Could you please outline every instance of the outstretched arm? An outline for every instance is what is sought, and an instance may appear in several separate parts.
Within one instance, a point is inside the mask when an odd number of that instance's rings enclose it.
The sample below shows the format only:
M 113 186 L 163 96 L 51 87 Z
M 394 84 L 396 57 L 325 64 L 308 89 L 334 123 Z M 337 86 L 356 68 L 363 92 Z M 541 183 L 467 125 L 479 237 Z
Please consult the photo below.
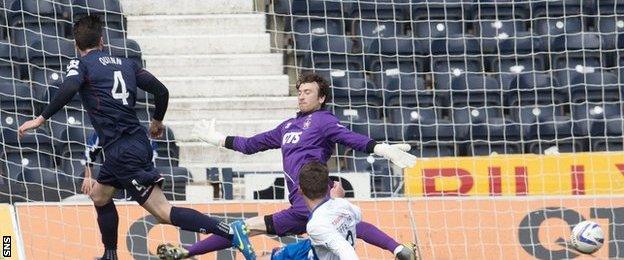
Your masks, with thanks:
M 203 121 L 196 125 L 193 130 L 193 135 L 198 139 L 213 145 L 230 149 L 246 154 L 252 154 L 270 149 L 276 149 L 281 147 L 281 123 L 279 126 L 272 130 L 255 135 L 251 137 L 233 136 L 227 136 L 215 130 L 216 121 L 214 119 L 210 121 Z
M 66 76 L 57 93 L 48 106 L 44 110 L 41 115 L 34 119 L 26 122 L 19 127 L 18 132 L 20 138 L 23 137 L 26 131 L 37 128 L 40 126 L 53 115 L 71 101 L 74 96 L 80 89 L 84 81 L 84 73 L 79 64 L 79 60 L 72 60 L 68 66 L 68 70 Z
M 384 143 L 380 144 L 366 136 L 353 132 L 347 129 L 338 122 L 337 118 L 333 118 L 327 125 L 325 131 L 328 139 L 333 142 L 342 144 L 363 152 L 376 154 L 390 160 L 395 164 L 401 168 L 410 167 L 414 165 L 417 158 L 413 155 L 407 153 L 411 148 L 409 144 L 400 144 L 390 145 Z

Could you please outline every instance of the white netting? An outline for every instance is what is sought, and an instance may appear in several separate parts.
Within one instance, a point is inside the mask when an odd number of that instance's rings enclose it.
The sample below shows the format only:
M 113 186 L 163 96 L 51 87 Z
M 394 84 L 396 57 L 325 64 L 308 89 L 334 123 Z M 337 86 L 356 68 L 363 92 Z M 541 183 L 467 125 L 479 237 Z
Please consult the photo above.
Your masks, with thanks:
M 266 5 L 273 50 L 287 56 L 286 68 L 292 80 L 304 73 L 315 72 L 324 76 L 332 85 L 331 110 L 354 131 L 368 135 L 379 141 L 412 143 L 414 155 L 422 158 L 415 168 L 402 172 L 382 160 L 338 145 L 334 170 L 342 172 L 369 172 L 371 180 L 370 197 L 408 197 L 410 210 L 380 200 L 375 206 L 411 216 L 399 223 L 380 220 L 385 229 L 399 233 L 410 229 L 417 234 L 425 255 L 437 259 L 503 257 L 523 258 L 531 256 L 541 258 L 574 257 L 560 245 L 568 226 L 564 222 L 545 227 L 535 219 L 565 218 L 569 225 L 576 223 L 577 211 L 585 218 L 596 218 L 595 208 L 603 204 L 612 205 L 619 199 L 598 199 L 572 195 L 622 195 L 623 121 L 624 110 L 620 54 L 624 24 L 624 4 L 620 1 L 433 1 L 385 0 L 338 1 L 328 0 L 276 1 Z M 621 237 L 613 233 L 608 249 L 603 249 L 601 256 L 618 257 Z M 438 200 L 424 196 L 477 196 L 473 199 Z M 608 208 L 604 214 L 613 214 L 618 211 Z M 498 201 L 491 197 L 510 196 Z M 528 236 L 524 230 L 540 234 Z M 547 195 L 564 195 L 554 199 Z M 515 199 L 529 195 L 531 199 Z
M 263 5 L 273 52 L 283 53 L 292 84 L 300 74 L 313 71 L 321 74 L 332 83 L 332 98 L 328 107 L 351 129 L 380 141 L 409 142 L 419 159 L 415 168 L 401 171 L 382 159 L 338 145 L 330 163 L 333 177 L 342 179 L 348 195 L 357 198 L 367 220 L 402 242 L 417 241 L 425 259 L 573 258 L 577 254 L 562 245 L 572 225 L 583 219 L 596 219 L 609 235 L 598 257 L 622 258 L 624 213 L 620 207 L 624 190 L 623 111 L 619 50 L 623 47 L 619 34 L 624 28 L 624 4 L 619 1 L 395 1 L 273 0 Z M 76 55 L 71 38 L 72 22 L 83 13 L 99 13 L 107 25 L 105 37 L 112 53 L 142 61 L 139 44 L 126 38 L 126 22 L 118 0 L 65 0 L 3 1 L 0 7 L 0 115 L 2 138 L 0 185 L 0 203 L 15 203 L 26 255 L 31 258 L 92 257 L 102 252 L 92 206 L 73 203 L 42 205 L 37 201 L 58 201 L 81 192 L 85 143 L 93 130 L 78 98 L 56 115 L 42 128 L 18 142 L 15 129 L 24 121 L 38 115 L 54 94 L 68 61 Z M 246 202 L 195 204 L 196 209 L 230 219 L 274 213 L 286 207 L 283 173 L 274 169 L 254 169 L 210 168 L 191 159 L 186 161 L 200 166 L 193 176 L 205 176 L 217 191 L 204 197 L 250 200 Z M 167 228 L 152 230 L 155 220 L 137 206 L 120 203 L 120 255 L 148 258 L 159 241 L 190 243 L 198 240 L 196 235 Z M 188 171 L 178 167 L 178 150 L 171 133 L 163 140 L 157 140 L 157 163 L 168 178 L 167 197 L 182 201 L 186 197 L 185 184 L 190 181 Z M 388 252 L 357 242 L 358 254 L 364 259 L 391 258 Z M 151 97 L 141 92 L 137 112 L 145 124 L 152 110 Z M 280 245 L 277 240 L 254 238 L 255 247 L 262 252 Z M 199 150 L 220 157 L 212 148 L 191 150 L 189 157 Z M 258 165 L 274 159 L 259 154 Z M 232 253 L 221 251 L 218 257 L 230 257 Z M 163 43 L 174 38 L 164 34 Z M 237 165 L 233 159 L 224 164 Z M 46 240 L 60 241 L 56 246 Z

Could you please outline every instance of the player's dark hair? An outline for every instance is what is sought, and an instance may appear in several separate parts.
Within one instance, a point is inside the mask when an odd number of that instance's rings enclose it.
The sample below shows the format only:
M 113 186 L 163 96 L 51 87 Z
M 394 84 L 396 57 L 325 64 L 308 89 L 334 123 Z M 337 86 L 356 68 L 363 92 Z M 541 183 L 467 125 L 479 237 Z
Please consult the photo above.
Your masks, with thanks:
M 325 104 L 330 98 L 330 85 L 328 81 L 321 76 L 317 74 L 313 73 L 308 73 L 310 74 L 303 74 L 298 80 L 296 84 L 296 89 L 299 90 L 299 89 L 302 84 L 309 83 L 317 83 L 317 84 L 319 88 L 318 96 L 321 97 L 325 97 L 325 101 L 321 104 L 321 108 L 325 108 Z
M 329 175 L 327 166 L 325 164 L 318 162 L 311 162 L 306 164 L 301 168 L 299 176 L 299 185 L 303 194 L 308 198 L 312 200 L 322 198 L 327 196 L 329 186 Z
M 73 30 L 75 40 L 77 47 L 81 50 L 85 50 L 97 47 L 102 36 L 102 31 L 103 25 L 99 17 L 95 15 L 89 15 L 79 19 L 74 25 Z

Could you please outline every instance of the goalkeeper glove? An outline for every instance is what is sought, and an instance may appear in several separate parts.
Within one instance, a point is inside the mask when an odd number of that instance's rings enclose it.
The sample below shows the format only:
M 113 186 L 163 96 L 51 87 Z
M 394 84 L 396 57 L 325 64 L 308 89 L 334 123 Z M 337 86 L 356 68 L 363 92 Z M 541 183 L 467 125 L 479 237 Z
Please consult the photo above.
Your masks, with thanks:
M 192 131 L 192 137 L 194 138 L 215 146 L 222 147 L 225 145 L 226 136 L 219 132 L 215 130 L 216 121 L 217 120 L 213 119 L 209 121 L 207 120 L 203 120 L 195 124 Z
M 396 165 L 402 168 L 410 167 L 414 166 L 417 158 L 413 155 L 406 152 L 412 148 L 409 144 L 397 144 L 391 145 L 385 143 L 374 145 L 374 153 L 385 158 L 389 160 Z

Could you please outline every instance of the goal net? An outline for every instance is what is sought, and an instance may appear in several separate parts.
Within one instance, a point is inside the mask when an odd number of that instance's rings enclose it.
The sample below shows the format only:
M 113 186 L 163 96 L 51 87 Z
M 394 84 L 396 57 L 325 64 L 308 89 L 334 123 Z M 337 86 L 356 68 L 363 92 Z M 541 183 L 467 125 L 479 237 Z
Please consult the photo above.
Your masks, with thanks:
M 265 14 L 272 52 L 283 54 L 292 94 L 297 77 L 305 73 L 318 73 L 330 82 L 332 92 L 327 106 L 347 128 L 385 143 L 409 143 L 418 159 L 414 168 L 401 170 L 384 159 L 337 144 L 329 163 L 332 179 L 341 180 L 349 198 L 363 209 L 363 218 L 401 242 L 415 242 L 423 259 L 554 259 L 586 257 L 566 246 L 572 227 L 584 219 L 598 222 L 606 234 L 604 247 L 593 255 L 599 258 L 624 258 L 624 133 L 624 110 L 620 51 L 624 46 L 624 4 L 620 1 L 495 1 L 335 0 L 257 0 L 255 13 Z M 3 236 L 13 236 L 14 254 L 28 259 L 96 257 L 103 252 L 94 209 L 80 189 L 85 178 L 86 156 L 94 130 L 78 96 L 37 130 L 18 140 L 17 129 L 22 123 L 37 116 L 56 93 L 69 61 L 77 56 L 71 29 L 74 21 L 87 14 L 98 14 L 105 23 L 105 50 L 144 65 L 141 46 L 128 35 L 127 17 L 118 0 L 0 0 L 0 214 L 1 223 L 13 223 L 14 229 L 0 227 Z M 164 190 L 169 200 L 227 220 L 271 214 L 289 206 L 282 169 L 237 167 L 192 168 L 194 158 L 181 158 L 174 132 L 169 128 L 163 138 L 152 140 L 156 165 L 166 179 Z M 125 202 L 123 192 L 116 195 L 120 219 L 119 252 L 125 258 L 153 258 L 157 244 L 163 242 L 190 244 L 206 237 L 162 225 L 133 202 Z M 153 112 L 153 97 L 139 90 L 136 107 L 137 116 L 146 127 Z M 304 237 L 256 237 L 251 240 L 259 253 Z M 392 259 L 391 253 L 357 240 L 356 249 L 361 259 Z M 213 188 L 212 200 L 189 196 L 188 184 L 195 182 Z M 230 249 L 207 255 L 200 259 L 231 259 L 237 254 Z M 249 155 L 260 166 L 276 158 L 266 155 Z M 225 159 L 224 155 L 208 148 L 200 151 Z M 92 166 L 96 176 L 102 158 Z
M 341 1 L 325 0 L 271 1 L 266 7 L 273 50 L 287 56 L 285 68 L 293 81 L 299 75 L 313 72 L 323 75 L 332 85 L 330 109 L 349 128 L 381 142 L 412 144 L 412 153 L 419 158 L 414 168 L 401 171 L 382 159 L 338 145 L 332 161 L 333 171 L 370 173 L 370 204 L 365 204 L 364 217 L 403 241 L 418 241 L 424 259 L 574 258 L 579 254 L 566 246 L 571 228 L 581 220 L 591 219 L 601 224 L 608 236 L 603 249 L 596 253 L 600 257 L 621 257 L 622 236 L 618 230 L 618 205 L 624 187 L 623 118 L 624 111 L 620 52 L 624 25 L 624 4 L 618 1 L 439 1 L 379 0 Z M 372 259 L 380 256 L 369 245 L 363 254 Z

